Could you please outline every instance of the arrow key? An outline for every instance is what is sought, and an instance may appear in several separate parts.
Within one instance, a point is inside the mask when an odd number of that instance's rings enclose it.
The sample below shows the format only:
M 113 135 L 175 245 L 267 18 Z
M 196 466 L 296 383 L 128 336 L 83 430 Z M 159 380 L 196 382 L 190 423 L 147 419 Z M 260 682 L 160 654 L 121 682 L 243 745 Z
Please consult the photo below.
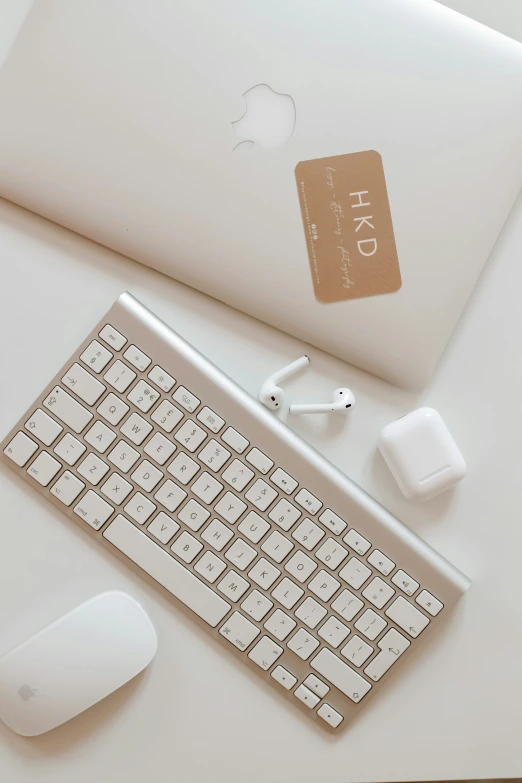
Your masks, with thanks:
M 297 678 L 289 672 L 282 666 L 278 665 L 271 673 L 271 676 L 281 685 L 287 690 L 290 690 L 297 682 Z

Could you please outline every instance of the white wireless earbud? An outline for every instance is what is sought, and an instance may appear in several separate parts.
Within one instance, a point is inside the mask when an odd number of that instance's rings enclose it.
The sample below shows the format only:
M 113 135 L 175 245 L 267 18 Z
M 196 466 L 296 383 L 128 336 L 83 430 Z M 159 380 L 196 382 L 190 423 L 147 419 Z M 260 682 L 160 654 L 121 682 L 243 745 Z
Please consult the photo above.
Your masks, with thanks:
M 284 391 L 277 385 L 281 382 L 309 364 L 310 361 L 308 356 L 304 355 L 272 375 L 264 382 L 259 394 L 259 399 L 261 403 L 271 411 L 275 411 L 280 408 L 284 400 Z
M 339 388 L 334 391 L 331 402 L 324 404 L 296 404 L 290 406 L 290 413 L 295 414 L 310 414 L 336 412 L 345 412 L 351 409 L 355 403 L 355 397 L 349 388 Z

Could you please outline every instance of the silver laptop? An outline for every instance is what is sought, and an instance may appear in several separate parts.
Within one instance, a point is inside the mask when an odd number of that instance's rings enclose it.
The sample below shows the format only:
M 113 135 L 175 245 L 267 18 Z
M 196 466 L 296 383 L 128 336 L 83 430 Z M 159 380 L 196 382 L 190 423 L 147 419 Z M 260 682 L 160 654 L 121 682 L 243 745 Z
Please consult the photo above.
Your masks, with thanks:
M 168 0 L 75 0 L 38 0 L 0 76 L 0 195 L 142 262 L 339 357 L 399 385 L 420 386 L 428 380 L 450 336 L 520 188 L 522 169 L 522 46 L 430 0 L 262 0 L 199 0 L 193 3 Z

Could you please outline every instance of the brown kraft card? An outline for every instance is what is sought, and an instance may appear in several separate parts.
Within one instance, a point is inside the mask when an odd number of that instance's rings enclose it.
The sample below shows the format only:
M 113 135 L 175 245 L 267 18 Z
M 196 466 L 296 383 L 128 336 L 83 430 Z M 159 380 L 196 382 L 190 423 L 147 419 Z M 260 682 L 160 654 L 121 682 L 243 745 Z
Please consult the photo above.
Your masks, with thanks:
M 296 178 L 315 295 L 320 302 L 329 303 L 395 292 L 400 289 L 402 283 L 382 161 L 378 151 L 366 151 L 300 162 L 295 169 Z

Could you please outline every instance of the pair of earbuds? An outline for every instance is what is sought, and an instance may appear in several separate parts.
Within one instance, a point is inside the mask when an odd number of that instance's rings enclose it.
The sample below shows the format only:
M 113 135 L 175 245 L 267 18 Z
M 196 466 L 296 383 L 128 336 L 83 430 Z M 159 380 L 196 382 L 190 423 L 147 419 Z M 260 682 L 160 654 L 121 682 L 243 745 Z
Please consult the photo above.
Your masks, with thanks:
M 277 411 L 282 405 L 284 401 L 284 392 L 278 384 L 305 367 L 311 362 L 308 356 L 304 355 L 272 375 L 266 380 L 261 389 L 259 395 L 260 402 L 271 411 Z M 289 411 L 293 414 L 308 414 L 338 412 L 346 412 L 352 408 L 355 402 L 355 397 L 349 388 L 338 388 L 333 393 L 331 402 L 327 403 L 297 404 L 290 405 Z

